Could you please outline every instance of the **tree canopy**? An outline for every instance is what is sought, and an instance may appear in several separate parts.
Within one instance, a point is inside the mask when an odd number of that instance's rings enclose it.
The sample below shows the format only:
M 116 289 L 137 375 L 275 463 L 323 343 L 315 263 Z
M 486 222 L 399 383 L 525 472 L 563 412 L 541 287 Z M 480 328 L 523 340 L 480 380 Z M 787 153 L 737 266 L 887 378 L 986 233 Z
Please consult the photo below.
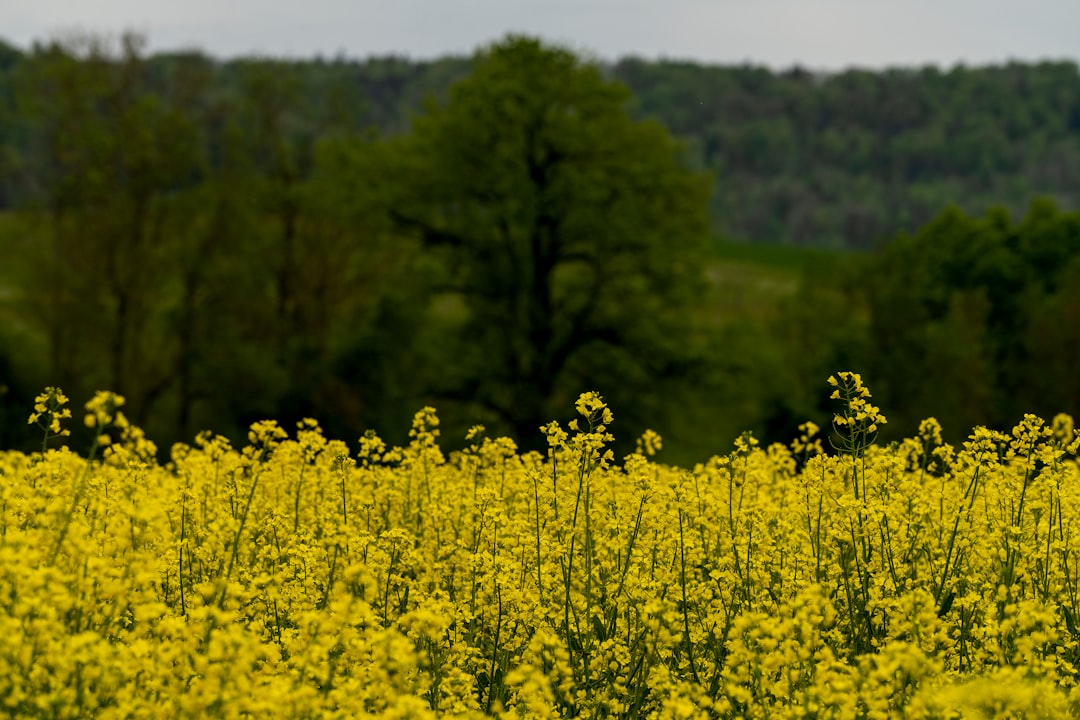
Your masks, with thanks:
M 676 373 L 687 352 L 666 337 L 684 336 L 693 303 L 702 286 L 701 257 L 708 231 L 708 178 L 688 170 L 680 160 L 680 147 L 659 123 L 634 120 L 628 112 L 629 90 L 604 78 L 602 68 L 530 38 L 512 37 L 489 48 L 474 60 L 472 74 L 452 87 L 447 103 L 431 105 L 401 140 L 396 173 L 403 190 L 390 212 L 402 230 L 414 232 L 446 260 L 445 289 L 462 297 L 468 308 L 458 351 L 471 359 L 468 369 L 444 388 L 444 394 L 480 403 L 509 425 L 520 439 L 537 436 L 539 425 L 558 407 L 565 407 L 582 387 L 603 386 L 612 395 L 633 393 L 641 384 Z
M 714 231 L 739 240 L 823 248 L 870 249 L 899 230 L 912 232 L 935 217 L 946 201 L 977 215 L 1000 203 L 1017 215 L 1037 196 L 1051 196 L 1065 209 L 1080 208 L 1080 74 L 1074 62 L 1010 63 L 984 66 L 914 67 L 820 73 L 794 67 L 780 72 L 750 65 L 732 66 L 626 58 L 597 68 L 632 91 L 631 114 L 660 122 L 685 143 L 686 161 L 713 176 L 710 214 Z M 347 119 L 353 131 L 371 127 L 386 135 L 404 135 L 430 95 L 445 99 L 450 86 L 470 73 L 474 58 L 452 57 L 423 61 L 387 56 L 354 61 L 340 58 L 272 63 L 295 81 L 294 97 L 308 115 L 331 111 Z M 219 62 L 203 57 L 202 62 L 212 68 L 213 97 L 232 101 L 245 92 L 245 75 L 258 60 Z M 0 99 L 10 94 L 11 76 L 35 55 L 0 46 Z M 21 152 L 27 137 L 15 131 L 22 119 L 0 103 L 0 141 Z M 17 175 L 0 176 L 0 209 L 18 203 L 27 191 Z M 163 55 L 146 59 L 157 76 L 166 78 L 172 67 L 191 57 Z
M 560 415 L 582 390 L 599 390 L 615 408 L 624 441 L 649 426 L 681 441 L 665 450 L 686 463 L 721 449 L 743 429 L 787 441 L 805 419 L 827 424 L 820 380 L 842 367 L 863 371 L 890 417 L 888 432 L 911 433 L 924 415 L 937 414 L 947 430 L 983 423 L 1009 428 L 1023 411 L 1080 413 L 1077 377 L 1080 228 L 1075 214 L 1080 122 L 1076 67 L 1067 63 L 834 75 L 627 61 L 609 67 L 529 38 L 511 37 L 471 57 L 421 63 L 392 58 L 362 62 L 216 61 L 196 53 L 148 56 L 134 35 L 113 44 L 88 38 L 38 45 L 28 54 L 0 45 L 0 445 L 25 438 L 25 406 L 44 385 L 60 385 L 74 398 L 108 387 L 128 397 L 131 417 L 165 448 L 209 426 L 238 438 L 255 419 L 320 417 L 328 433 L 345 438 L 377 427 L 390 442 L 403 442 L 414 410 L 436 404 L 450 439 L 479 422 L 534 446 L 539 424 Z M 886 236 L 873 253 L 804 253 L 792 243 L 865 248 Z M 719 225 L 738 236 L 784 244 L 704 242 Z M 796 259 L 807 275 L 764 258 Z

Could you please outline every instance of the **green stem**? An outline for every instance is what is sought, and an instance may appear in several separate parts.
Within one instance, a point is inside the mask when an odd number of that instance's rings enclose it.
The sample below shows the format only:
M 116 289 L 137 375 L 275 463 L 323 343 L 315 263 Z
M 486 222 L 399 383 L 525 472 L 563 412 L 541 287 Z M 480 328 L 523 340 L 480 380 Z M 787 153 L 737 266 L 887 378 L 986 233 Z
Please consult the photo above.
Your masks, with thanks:
M 701 684 L 694 659 L 690 633 L 687 592 L 686 587 L 686 572 L 683 515 L 681 507 L 679 513 L 679 542 L 680 564 L 680 584 L 682 596 L 682 610 L 684 630 L 684 643 L 692 675 L 696 684 Z
M 541 539 L 540 516 L 540 509 L 538 487 L 539 482 L 535 474 L 533 475 L 535 516 L 536 561 L 537 584 L 539 599 L 541 604 L 543 604 L 542 558 L 541 557 Z
M 503 615 L 503 605 L 501 595 L 501 590 L 497 584 L 495 587 L 498 606 L 498 613 L 491 659 L 489 671 L 489 681 L 486 702 L 485 713 L 490 715 L 492 707 L 492 700 L 495 684 L 495 674 L 500 641 L 501 639 L 501 630 Z
M 242 534 L 250 509 L 258 480 L 258 474 L 253 474 L 251 484 L 237 532 L 234 538 L 229 563 L 219 599 L 219 608 L 224 609 L 227 592 L 227 588 L 238 554 L 239 546 Z

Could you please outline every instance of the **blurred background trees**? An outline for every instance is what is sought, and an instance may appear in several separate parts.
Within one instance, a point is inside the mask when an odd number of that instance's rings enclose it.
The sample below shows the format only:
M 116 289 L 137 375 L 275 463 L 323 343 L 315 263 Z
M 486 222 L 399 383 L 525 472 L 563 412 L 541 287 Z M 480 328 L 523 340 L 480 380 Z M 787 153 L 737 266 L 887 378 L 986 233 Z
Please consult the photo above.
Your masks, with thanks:
M 627 59 L 609 67 L 528 38 L 509 38 L 467 58 L 219 62 L 193 52 L 148 57 L 137 35 L 111 41 L 77 36 L 22 52 L 0 42 L 0 447 L 25 444 L 27 402 L 46 384 L 61 385 L 75 399 L 107 386 L 127 396 L 132 417 L 164 447 L 208 427 L 238 438 L 254 419 L 318 417 L 333 435 L 350 438 L 371 427 L 400 442 L 415 409 L 436 404 L 451 443 L 477 421 L 533 447 L 539 423 L 565 416 L 578 391 L 599 389 L 615 408 L 621 450 L 649 425 L 668 437 L 666 459 L 687 463 L 724 450 L 743 429 L 769 440 L 788 440 L 805 419 L 827 424 L 822 379 L 844 367 L 861 371 L 891 420 L 884 436 L 912 433 L 919 419 L 936 414 L 955 441 L 975 423 L 1009 426 L 1024 412 L 1080 412 L 1080 260 L 1080 74 L 1072 63 L 842 72 L 834 75 Z
M 528 38 L 511 38 L 475 58 L 472 75 L 452 87 L 448 103 L 430 106 L 395 147 L 396 164 L 390 174 L 401 187 L 389 213 L 401 231 L 415 235 L 445 270 L 439 289 L 444 301 L 462 304 L 461 325 L 444 343 L 444 356 L 458 359 L 438 390 L 442 400 L 457 400 L 465 413 L 485 413 L 528 446 L 536 443 L 540 426 L 572 405 L 582 388 L 595 388 L 640 422 L 659 411 L 652 400 L 691 360 L 692 321 L 704 289 L 702 267 L 708 232 L 708 178 L 685 168 L 679 161 L 679 148 L 660 124 L 632 120 L 627 112 L 628 90 L 603 78 L 600 68 Z

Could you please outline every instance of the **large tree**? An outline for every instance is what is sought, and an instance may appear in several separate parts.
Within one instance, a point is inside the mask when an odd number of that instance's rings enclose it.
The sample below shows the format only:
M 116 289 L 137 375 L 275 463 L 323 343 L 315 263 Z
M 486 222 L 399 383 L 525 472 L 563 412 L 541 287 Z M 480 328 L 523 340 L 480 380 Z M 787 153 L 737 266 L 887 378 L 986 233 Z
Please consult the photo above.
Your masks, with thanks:
M 659 123 L 636 121 L 628 114 L 629 90 L 605 78 L 602 68 L 569 52 L 525 37 L 510 37 L 475 56 L 472 74 L 452 87 L 445 104 L 432 103 L 400 143 L 398 176 L 403 189 L 391 212 L 401 228 L 418 234 L 428 246 L 444 252 L 448 292 L 465 302 L 453 369 L 441 395 L 478 403 L 493 412 L 528 446 L 538 437 L 538 427 L 583 389 L 597 389 L 617 401 L 620 395 L 637 406 L 667 378 L 684 373 L 694 302 L 702 285 L 701 251 L 708 231 L 709 180 L 685 166 L 683 149 Z
M 98 385 L 126 394 L 135 413 L 147 413 L 174 383 L 170 359 L 175 344 L 165 324 L 173 294 L 172 271 L 181 242 L 177 229 L 189 215 L 189 193 L 201 178 L 203 161 L 193 110 L 209 79 L 198 57 L 177 57 L 172 71 L 155 80 L 138 35 L 123 35 L 118 45 L 87 35 L 35 47 L 16 76 L 16 106 L 24 115 L 28 150 L 17 168 L 27 199 L 25 240 L 18 245 L 27 264 L 18 274 L 25 284 L 19 291 L 30 317 L 42 332 L 49 352 L 43 367 L 54 383 L 76 392 Z

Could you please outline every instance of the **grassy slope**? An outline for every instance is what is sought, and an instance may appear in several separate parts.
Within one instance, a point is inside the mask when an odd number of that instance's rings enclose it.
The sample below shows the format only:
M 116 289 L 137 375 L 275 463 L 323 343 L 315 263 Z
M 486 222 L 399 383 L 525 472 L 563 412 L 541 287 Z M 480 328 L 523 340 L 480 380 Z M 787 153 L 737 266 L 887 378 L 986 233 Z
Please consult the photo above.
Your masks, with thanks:
M 847 254 L 792 246 L 729 242 L 717 240 L 713 245 L 713 259 L 705 272 L 711 284 L 705 310 L 716 323 L 737 318 L 765 319 L 771 316 L 780 302 L 796 292 L 805 275 L 822 276 L 837 264 Z

